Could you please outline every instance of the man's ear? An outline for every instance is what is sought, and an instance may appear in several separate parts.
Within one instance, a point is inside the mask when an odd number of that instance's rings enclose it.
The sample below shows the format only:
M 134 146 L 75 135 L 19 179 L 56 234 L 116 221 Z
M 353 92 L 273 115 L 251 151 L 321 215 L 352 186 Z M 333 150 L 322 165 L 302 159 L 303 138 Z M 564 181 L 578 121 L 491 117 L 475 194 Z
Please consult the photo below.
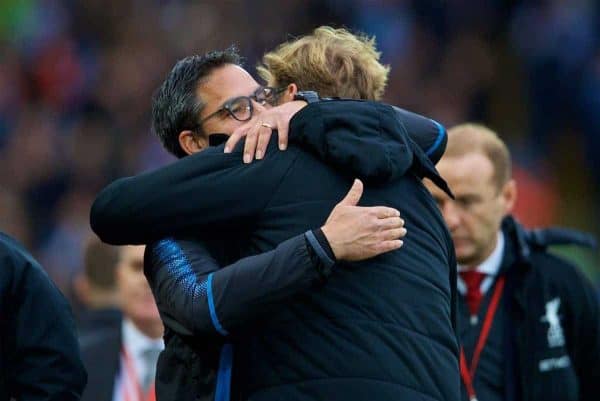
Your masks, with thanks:
M 502 190 L 501 196 L 503 197 L 504 209 L 505 214 L 509 214 L 513 211 L 517 198 L 517 187 L 515 179 L 510 179 L 504 186 Z
M 298 91 L 296 84 L 292 83 L 286 87 L 286 88 L 282 95 L 281 103 L 285 103 L 294 100 L 294 96 Z
M 178 138 L 179 144 L 182 149 L 187 155 L 191 155 L 200 151 L 207 147 L 208 147 L 208 141 L 206 137 L 202 135 L 199 135 L 190 130 L 181 131 Z

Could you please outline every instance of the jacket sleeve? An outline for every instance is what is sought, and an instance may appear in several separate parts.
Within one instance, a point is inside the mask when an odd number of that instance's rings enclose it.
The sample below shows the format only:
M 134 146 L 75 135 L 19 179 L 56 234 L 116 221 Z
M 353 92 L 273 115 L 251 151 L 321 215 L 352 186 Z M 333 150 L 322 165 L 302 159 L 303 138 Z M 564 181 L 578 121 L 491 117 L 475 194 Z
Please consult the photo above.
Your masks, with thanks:
M 223 154 L 223 146 L 215 147 L 177 161 L 165 167 L 146 173 L 117 180 L 101 191 L 92 206 L 90 216 L 90 224 L 95 233 L 106 243 L 117 245 L 149 243 L 171 235 L 193 235 L 199 232 L 210 232 L 214 237 L 226 236 L 231 229 L 239 230 L 251 227 L 258 213 L 262 211 L 296 157 L 295 152 L 278 152 L 276 141 L 271 141 L 265 160 L 246 165 L 242 161 L 243 144 L 230 154 Z
M 435 165 L 440 160 L 446 148 L 448 137 L 445 127 L 438 122 L 434 120 L 412 112 L 393 106 L 397 119 L 405 128 L 410 138 L 418 145 Z
M 579 284 L 577 292 L 572 292 L 572 297 L 578 300 L 574 322 L 577 327 L 576 334 L 577 338 L 574 344 L 574 354 L 573 358 L 577 375 L 579 379 L 580 401 L 592 401 L 597 399 L 600 392 L 600 304 L 597 294 L 589 280 L 578 271 L 576 271 L 578 278 L 572 281 Z
M 334 263 L 333 254 L 315 238 L 313 230 L 283 242 L 272 251 L 242 259 L 222 269 L 211 256 L 206 246 L 198 241 L 168 238 L 149 245 L 146 249 L 144 270 L 153 292 L 165 324 L 181 335 L 209 335 L 226 336 L 259 315 L 263 315 L 274 308 L 281 301 L 294 294 L 326 279 Z
M 74 322 L 70 307 L 62 295 L 39 266 L 25 261 L 22 273 L 15 285 L 15 326 L 15 352 L 17 359 L 11 368 L 12 378 L 9 379 L 16 399 L 26 401 L 71 401 L 79 400 L 88 379 L 81 360 Z
M 377 102 L 353 100 L 327 100 L 310 104 L 295 115 L 290 123 L 290 139 L 294 140 L 296 135 L 300 135 L 299 141 L 313 143 L 318 140 L 320 146 L 328 148 L 335 147 L 339 138 L 331 137 L 338 129 L 355 134 L 354 140 L 364 141 L 371 138 L 384 137 L 393 139 L 398 143 L 404 130 L 408 136 L 427 156 L 435 164 L 439 161 L 445 150 L 447 142 L 447 133 L 445 128 L 436 121 L 418 114 L 394 106 L 390 106 Z M 392 162 L 396 158 L 408 156 L 400 154 L 391 155 Z
M 382 103 L 356 100 L 331 100 L 311 103 L 294 116 L 290 122 L 290 140 L 309 151 L 338 170 L 350 173 L 368 183 L 383 184 L 390 182 L 410 172 L 421 178 L 428 178 L 452 198 L 453 196 L 447 184 L 437 171 L 431 158 L 439 157 L 444 152 L 446 143 L 446 131 L 442 126 L 433 121 L 409 112 Z M 412 137 L 408 132 L 408 128 L 413 132 Z

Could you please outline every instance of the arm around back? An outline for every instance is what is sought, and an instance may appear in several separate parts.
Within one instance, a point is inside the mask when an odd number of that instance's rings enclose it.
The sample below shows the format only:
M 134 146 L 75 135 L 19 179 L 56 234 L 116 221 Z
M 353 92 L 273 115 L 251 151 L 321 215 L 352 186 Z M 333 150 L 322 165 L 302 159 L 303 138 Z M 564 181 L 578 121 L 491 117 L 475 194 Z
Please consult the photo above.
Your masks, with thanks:
M 219 146 L 179 160 L 165 167 L 146 173 L 117 180 L 102 190 L 93 204 L 90 215 L 90 224 L 95 233 L 105 242 L 116 245 L 149 243 L 171 235 L 210 232 L 214 236 L 226 236 L 229 230 L 238 230 L 251 225 L 267 203 L 289 167 L 295 160 L 294 155 L 271 151 L 269 157 L 259 163 L 244 165 L 238 150 L 230 154 L 223 154 L 223 147 Z

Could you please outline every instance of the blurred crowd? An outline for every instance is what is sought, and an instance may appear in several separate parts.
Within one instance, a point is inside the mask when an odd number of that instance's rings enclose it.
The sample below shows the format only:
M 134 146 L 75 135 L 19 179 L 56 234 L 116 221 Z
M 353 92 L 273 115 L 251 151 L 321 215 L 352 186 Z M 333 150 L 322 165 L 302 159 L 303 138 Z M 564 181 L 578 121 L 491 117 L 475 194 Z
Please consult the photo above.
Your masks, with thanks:
M 112 179 L 159 166 L 172 160 L 150 132 L 149 113 L 152 93 L 178 58 L 236 44 L 251 71 L 265 51 L 294 36 L 307 33 L 321 24 L 343 26 L 375 36 L 384 61 L 392 66 L 386 101 L 433 117 L 448 126 L 471 119 L 493 126 L 509 144 L 514 155 L 520 198 L 516 215 L 528 226 L 561 224 L 598 233 L 600 186 L 600 104 L 600 6 L 593 0 L 510 1 L 506 0 L 258 0 L 248 1 L 120 0 L 0 0 L 0 173 L 0 229 L 18 238 L 30 249 L 62 289 L 70 295 L 83 265 L 85 245 L 91 235 L 88 222 L 89 208 L 97 192 Z M 573 254 L 594 278 L 599 274 L 597 259 L 587 254 Z

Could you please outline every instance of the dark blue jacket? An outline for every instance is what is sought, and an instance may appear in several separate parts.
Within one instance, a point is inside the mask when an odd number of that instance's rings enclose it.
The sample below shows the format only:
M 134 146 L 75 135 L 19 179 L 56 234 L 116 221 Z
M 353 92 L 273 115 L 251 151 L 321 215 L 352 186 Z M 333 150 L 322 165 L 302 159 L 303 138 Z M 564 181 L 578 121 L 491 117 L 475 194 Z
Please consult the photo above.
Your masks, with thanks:
M 81 401 L 113 401 L 115 384 L 119 377 L 120 369 L 120 361 L 122 342 L 122 313 L 118 315 L 114 314 L 110 317 L 109 324 L 102 326 L 96 326 L 91 330 L 87 330 L 82 332 L 79 340 L 80 344 L 82 360 L 88 374 L 88 383 L 81 397 Z
M 389 205 L 399 209 L 410 233 L 402 249 L 370 260 L 336 269 L 325 286 L 307 289 L 282 302 L 276 313 L 257 320 L 235 337 L 235 348 L 226 348 L 233 356 L 232 399 L 372 399 L 423 399 L 454 400 L 459 398 L 459 388 L 456 335 L 453 326 L 453 303 L 455 264 L 451 240 L 435 204 L 420 180 L 425 175 L 445 187 L 428 158 L 409 138 L 403 125 L 398 123 L 398 111 L 388 106 L 369 102 L 347 101 L 318 103 L 309 106 L 292 120 L 291 130 L 303 134 L 286 152 L 278 152 L 273 141 L 265 159 L 247 166 L 241 163 L 240 149 L 229 155 L 222 155 L 222 147 L 210 149 L 154 172 L 117 181 L 103 191 L 92 208 L 92 226 L 104 241 L 116 243 L 150 242 L 172 233 L 194 233 L 216 243 L 233 245 L 247 255 L 267 251 L 291 237 L 323 224 L 328 213 L 345 194 L 356 174 L 367 183 L 361 205 Z M 339 117 L 340 102 L 345 110 L 345 120 Z M 375 131 L 375 135 L 365 133 L 365 125 Z M 312 136 L 325 130 L 333 134 Z
M 561 231 L 526 231 L 510 216 L 503 223 L 506 246 L 500 272 L 506 276 L 506 285 L 502 300 L 506 309 L 505 334 L 505 400 L 510 401 L 535 401 L 539 400 L 584 401 L 597 400 L 600 394 L 600 305 L 593 286 L 574 265 L 548 252 L 547 246 L 559 243 L 580 243 L 586 238 L 578 234 Z M 564 339 L 564 343 L 549 340 L 550 325 L 544 317 L 548 315 L 547 306 L 559 299 L 557 314 L 559 320 L 557 336 Z
M 0 401 L 8 401 L 14 399 L 21 401 L 72 401 L 79 400 L 86 382 L 86 374 L 81 360 L 73 316 L 69 305 L 41 267 L 23 247 L 7 235 L 0 233 Z

